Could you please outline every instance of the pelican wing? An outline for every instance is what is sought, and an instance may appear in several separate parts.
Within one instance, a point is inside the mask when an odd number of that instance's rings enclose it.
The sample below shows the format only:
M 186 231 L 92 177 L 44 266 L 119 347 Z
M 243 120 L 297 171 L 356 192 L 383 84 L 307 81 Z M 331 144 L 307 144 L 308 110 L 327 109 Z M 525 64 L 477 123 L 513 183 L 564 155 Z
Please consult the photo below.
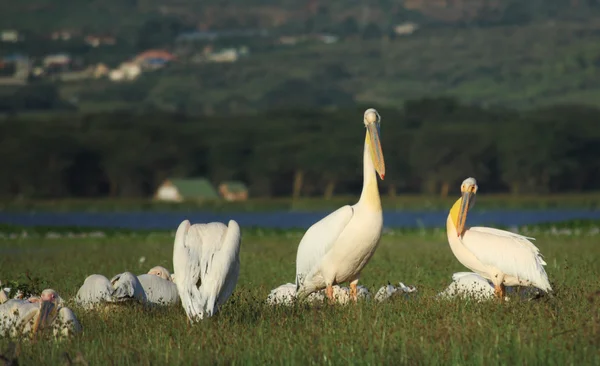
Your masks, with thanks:
M 179 303 L 179 297 L 177 287 L 173 282 L 151 274 L 142 274 L 137 277 L 146 295 L 147 300 L 150 304 L 161 305 L 173 305 Z
M 228 227 L 221 223 L 214 223 L 190 225 L 190 221 L 186 220 L 180 224 L 176 234 L 173 259 L 174 271 L 177 275 L 176 284 L 182 304 L 189 319 L 193 321 L 201 319 L 206 315 L 211 316 L 217 306 L 225 302 L 231 294 L 236 285 L 239 273 L 239 260 L 240 230 L 238 225 L 235 221 L 231 220 Z
M 462 242 L 471 253 L 485 265 L 494 267 L 506 274 L 528 281 L 533 285 L 545 291 L 552 290 L 546 273 L 544 267 L 546 264 L 541 255 L 538 248 L 531 242 L 532 238 L 527 237 L 507 231 L 484 227 L 470 227 L 463 235 Z
M 105 276 L 94 274 L 87 277 L 81 287 L 78 291 L 75 300 L 76 304 L 83 307 L 90 307 L 103 302 L 110 302 L 113 291 L 113 288 L 110 281 Z
M 354 210 L 351 206 L 347 205 L 338 209 L 310 227 L 304 235 L 299 245 L 296 260 L 296 285 L 300 286 L 309 274 L 319 266 L 324 256 L 332 247 L 343 231 L 354 214 Z
M 113 277 L 110 281 L 112 284 L 113 290 L 110 302 L 119 302 L 131 300 L 136 300 L 141 303 L 147 303 L 147 298 L 145 292 L 137 277 L 130 272 L 124 272 Z
M 77 318 L 71 309 L 66 307 L 61 307 L 56 318 L 53 323 L 53 332 L 55 336 L 63 336 L 65 337 L 76 334 L 81 332 L 83 328 L 82 327 Z

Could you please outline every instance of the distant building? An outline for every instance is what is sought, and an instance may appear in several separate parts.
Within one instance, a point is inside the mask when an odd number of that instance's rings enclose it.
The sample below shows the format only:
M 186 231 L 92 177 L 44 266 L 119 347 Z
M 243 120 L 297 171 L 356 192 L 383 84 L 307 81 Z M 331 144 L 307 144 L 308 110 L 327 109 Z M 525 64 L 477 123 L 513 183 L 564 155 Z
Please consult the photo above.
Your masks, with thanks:
M 176 59 L 176 56 L 166 51 L 162 50 L 147 50 L 137 55 L 132 62 L 136 63 L 145 69 L 155 69 L 159 68 Z
M 116 44 L 116 40 L 114 37 L 110 36 L 105 36 L 89 35 L 84 38 L 85 43 L 93 47 L 98 47 L 101 45 L 112 45 Z
M 49 55 L 45 57 L 44 58 L 42 62 L 45 67 L 48 67 L 52 65 L 57 65 L 64 66 L 70 64 L 72 60 L 70 56 L 64 53 L 61 53 L 57 54 Z
M 239 57 L 238 51 L 234 48 L 227 48 L 229 49 L 224 49 L 219 51 L 210 53 L 207 57 L 208 61 L 212 62 L 216 62 L 220 63 L 225 62 L 236 62 Z
M 31 63 L 29 57 L 17 54 L 14 54 L 3 57 L 0 61 L 0 85 L 26 85 L 31 71 Z
M 114 69 L 108 73 L 109 79 L 116 82 L 120 81 L 129 80 L 135 80 L 139 76 L 140 76 L 142 72 L 141 67 L 139 64 L 132 62 L 125 62 L 120 65 L 118 69 Z
M 219 186 L 219 192 L 222 197 L 227 201 L 244 201 L 248 199 L 248 189 L 246 185 L 242 182 L 238 181 L 224 181 Z
M 3 42 L 10 42 L 15 43 L 13 42 L 18 42 L 23 37 L 20 37 L 19 32 L 15 30 L 2 30 L 0 33 L 0 40 Z
M 167 179 L 158 187 L 154 198 L 157 200 L 175 202 L 181 202 L 187 200 L 210 200 L 219 199 L 219 196 L 213 185 L 205 178 L 187 178 L 185 179 Z
M 406 23 L 400 24 L 395 26 L 394 29 L 395 34 L 400 35 L 409 35 L 413 33 L 418 29 L 418 25 L 414 23 Z

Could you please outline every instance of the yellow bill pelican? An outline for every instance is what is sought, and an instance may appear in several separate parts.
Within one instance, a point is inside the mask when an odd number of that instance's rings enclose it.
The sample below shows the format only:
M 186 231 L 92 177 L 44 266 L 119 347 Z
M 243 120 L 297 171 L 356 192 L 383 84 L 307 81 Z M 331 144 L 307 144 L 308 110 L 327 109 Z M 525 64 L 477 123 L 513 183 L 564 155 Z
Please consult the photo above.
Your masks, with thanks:
M 326 295 L 330 302 L 334 302 L 333 286 L 350 281 L 350 296 L 355 302 L 357 298 L 357 286 L 360 274 L 374 253 L 380 240 L 383 224 L 383 217 L 376 175 L 376 171 L 383 180 L 385 175 L 385 164 L 380 139 L 380 116 L 376 110 L 371 108 L 365 111 L 363 120 L 366 130 L 363 159 L 363 189 L 358 203 L 352 206 L 347 205 L 335 211 L 310 227 L 302 238 L 298 248 L 296 262 L 296 283 L 298 299 L 303 299 L 313 292 L 326 288 Z
M 447 235 L 451 250 L 461 264 L 493 283 L 495 297 L 503 299 L 505 295 L 505 286 L 533 286 L 547 292 L 552 290 L 547 275 L 543 266 L 547 265 L 537 247 L 532 243 L 528 237 L 502 230 L 484 227 L 466 227 L 466 221 L 468 212 L 474 204 L 475 197 L 478 187 L 475 178 L 466 178 L 461 185 L 462 196 L 456 202 L 451 209 L 447 219 Z

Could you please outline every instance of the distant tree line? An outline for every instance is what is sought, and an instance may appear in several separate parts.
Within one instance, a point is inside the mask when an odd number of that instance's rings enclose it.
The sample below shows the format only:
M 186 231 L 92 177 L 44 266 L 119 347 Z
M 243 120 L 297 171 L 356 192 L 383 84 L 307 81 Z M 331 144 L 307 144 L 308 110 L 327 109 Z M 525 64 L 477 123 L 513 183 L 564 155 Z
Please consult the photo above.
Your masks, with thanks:
M 248 182 L 253 197 L 359 194 L 362 182 L 362 152 L 365 132 L 362 120 L 365 105 L 335 110 L 276 110 L 250 115 L 201 117 L 155 111 L 140 113 L 125 111 L 86 115 L 70 114 L 52 118 L 38 118 L 13 115 L 0 120 L 0 152 L 2 167 L 0 178 L 0 195 L 6 197 L 141 197 L 151 195 L 162 181 L 169 177 L 207 176 L 215 183 L 228 179 L 236 179 Z M 400 109 L 378 108 L 382 118 L 381 132 L 386 164 L 386 178 L 380 185 L 384 193 L 422 192 L 445 195 L 467 176 L 476 176 L 484 192 L 540 193 L 597 190 L 600 182 L 600 109 L 576 105 L 557 106 L 529 111 L 492 109 L 463 105 L 450 98 L 411 100 Z

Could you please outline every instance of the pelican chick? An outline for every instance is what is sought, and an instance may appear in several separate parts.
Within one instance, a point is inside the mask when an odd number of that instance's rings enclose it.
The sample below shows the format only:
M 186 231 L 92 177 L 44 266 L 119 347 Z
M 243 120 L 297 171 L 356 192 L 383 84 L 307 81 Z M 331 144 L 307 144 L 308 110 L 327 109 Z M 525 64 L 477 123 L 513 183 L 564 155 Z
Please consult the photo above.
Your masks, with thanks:
M 266 301 L 268 305 L 285 305 L 290 306 L 297 300 L 296 285 L 292 283 L 288 283 L 271 290 Z M 341 287 L 336 284 L 333 288 L 333 297 L 336 304 L 347 304 L 351 298 L 350 291 L 347 287 Z M 313 293 L 312 293 L 302 300 L 310 304 L 314 304 L 322 302 L 326 298 L 324 289 Z M 357 295 L 359 299 L 370 299 L 370 294 L 367 288 L 361 286 L 357 286 Z

